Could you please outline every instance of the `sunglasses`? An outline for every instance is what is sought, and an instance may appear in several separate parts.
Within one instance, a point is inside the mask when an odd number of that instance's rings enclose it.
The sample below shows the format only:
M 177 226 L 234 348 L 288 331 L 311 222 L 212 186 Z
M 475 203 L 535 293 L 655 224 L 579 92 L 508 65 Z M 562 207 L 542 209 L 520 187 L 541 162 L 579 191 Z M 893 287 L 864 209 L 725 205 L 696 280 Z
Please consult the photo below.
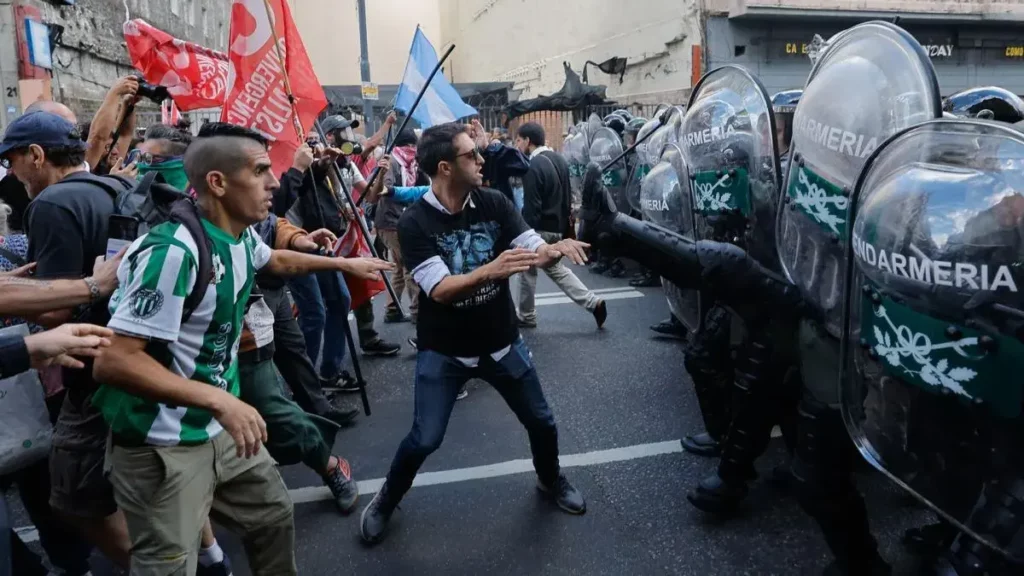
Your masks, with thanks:
M 464 157 L 471 160 L 482 159 L 484 158 L 482 153 L 479 148 L 475 148 L 462 154 L 457 154 L 455 157 L 456 159 Z

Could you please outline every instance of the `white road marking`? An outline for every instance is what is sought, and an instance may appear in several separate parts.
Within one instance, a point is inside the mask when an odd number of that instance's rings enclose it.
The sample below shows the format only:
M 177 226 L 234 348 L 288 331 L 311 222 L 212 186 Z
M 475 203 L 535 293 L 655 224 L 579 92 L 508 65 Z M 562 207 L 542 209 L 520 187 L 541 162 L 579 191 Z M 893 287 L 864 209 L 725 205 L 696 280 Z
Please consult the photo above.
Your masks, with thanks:
M 625 287 L 621 287 L 598 289 L 591 290 L 596 294 L 610 294 L 617 293 L 636 292 L 637 290 L 632 287 L 627 286 Z M 555 292 L 537 293 L 535 296 L 536 299 L 540 299 L 556 297 L 563 297 L 564 293 L 560 291 Z
M 563 468 L 589 466 L 683 452 L 680 440 L 674 440 L 577 454 L 560 456 L 560 463 Z M 534 471 L 532 459 L 521 459 L 488 465 L 443 471 L 419 473 L 416 477 L 412 487 L 437 485 L 498 477 L 530 472 Z M 295 504 L 305 503 L 331 499 L 330 491 L 325 487 L 314 486 L 290 490 L 289 492 Z M 375 494 L 384 482 L 384 478 L 358 481 L 360 495 Z
M 608 301 L 622 299 L 641 298 L 645 296 L 643 293 L 635 290 L 628 290 L 630 291 L 620 292 L 599 294 L 602 300 Z M 559 297 L 551 297 L 535 300 L 535 306 L 544 306 L 549 305 L 564 304 L 574 302 L 568 297 L 563 294 Z
M 565 468 L 589 466 L 683 452 L 682 446 L 679 440 L 661 442 L 643 444 L 577 454 L 560 456 L 560 466 Z M 488 465 L 433 472 L 418 473 L 412 487 L 439 485 L 527 473 L 534 471 L 532 459 L 519 459 Z M 298 504 L 328 500 L 332 497 L 328 487 L 314 486 L 289 490 L 293 503 Z M 359 495 L 369 495 L 377 493 L 384 482 L 383 478 L 358 481 Z M 26 543 L 38 541 L 38 531 L 32 526 L 16 528 L 19 537 Z
M 590 466 L 684 452 L 679 439 L 661 442 L 635 445 L 583 453 L 560 456 L 560 465 L 564 468 Z M 418 474 L 412 487 L 440 485 L 533 472 L 533 464 L 531 459 L 519 459 L 494 464 L 434 472 L 426 472 Z M 328 500 L 332 498 L 329 488 L 318 486 L 313 486 L 288 490 L 293 502 L 297 504 Z M 369 495 L 377 493 L 384 482 L 383 478 L 358 481 L 359 495 Z M 22 541 L 28 543 L 38 541 L 39 534 L 33 525 L 15 529 Z

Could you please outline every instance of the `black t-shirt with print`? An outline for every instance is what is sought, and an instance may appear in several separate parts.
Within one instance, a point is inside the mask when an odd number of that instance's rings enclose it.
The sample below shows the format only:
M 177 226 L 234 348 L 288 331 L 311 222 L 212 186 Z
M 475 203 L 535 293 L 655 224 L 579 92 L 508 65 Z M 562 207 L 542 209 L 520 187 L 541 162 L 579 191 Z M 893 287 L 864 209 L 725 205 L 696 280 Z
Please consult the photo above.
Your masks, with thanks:
M 470 201 L 460 213 L 453 215 L 443 213 L 422 198 L 404 212 L 398 224 L 399 241 L 407 269 L 412 270 L 430 258 L 439 257 L 447 266 L 452 275 L 467 274 L 492 261 L 502 252 L 510 248 L 512 241 L 529 229 L 511 201 L 495 189 L 480 188 L 471 192 Z M 456 357 L 476 357 L 493 353 L 515 342 L 519 335 L 508 279 L 482 284 L 469 296 L 450 304 L 439 303 L 420 291 L 417 327 L 418 348 Z

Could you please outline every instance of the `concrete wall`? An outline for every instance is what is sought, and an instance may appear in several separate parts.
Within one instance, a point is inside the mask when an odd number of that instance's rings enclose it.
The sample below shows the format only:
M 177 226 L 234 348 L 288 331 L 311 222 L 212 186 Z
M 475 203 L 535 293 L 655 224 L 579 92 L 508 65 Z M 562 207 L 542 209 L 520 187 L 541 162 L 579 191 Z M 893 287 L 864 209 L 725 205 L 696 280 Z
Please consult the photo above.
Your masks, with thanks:
M 293 15 L 322 85 L 358 85 L 360 81 L 360 50 L 356 0 L 291 0 Z M 369 56 L 372 80 L 379 84 L 396 84 L 401 81 L 415 29 L 418 23 L 439 53 L 442 47 L 439 0 L 366 0 Z
M 63 44 L 54 51 L 53 89 L 54 97 L 69 104 L 81 114 L 89 115 L 116 79 L 131 71 L 122 33 L 125 10 L 122 0 L 78 0 L 75 6 L 56 5 L 40 0 L 22 0 L 17 3 L 35 6 L 41 11 L 44 23 L 64 25 Z M 221 50 L 226 46 L 229 22 L 227 1 L 191 0 L 128 0 L 131 18 L 140 17 L 175 36 Z M 14 30 L 3 25 L 3 19 L 11 17 L 11 2 L 0 2 L 0 70 L 6 71 L 17 40 Z
M 563 61 L 569 62 L 574 70 L 581 72 L 586 61 L 601 62 L 615 56 L 627 58 L 627 70 L 622 83 L 592 67 L 588 73 L 592 84 L 607 84 L 609 96 L 622 102 L 643 102 L 684 98 L 690 86 L 692 45 L 700 43 L 698 0 L 646 0 L 642 3 L 601 0 L 441 0 L 443 38 L 457 45 L 446 74 L 456 82 L 513 81 L 524 99 L 552 93 L 564 83 Z

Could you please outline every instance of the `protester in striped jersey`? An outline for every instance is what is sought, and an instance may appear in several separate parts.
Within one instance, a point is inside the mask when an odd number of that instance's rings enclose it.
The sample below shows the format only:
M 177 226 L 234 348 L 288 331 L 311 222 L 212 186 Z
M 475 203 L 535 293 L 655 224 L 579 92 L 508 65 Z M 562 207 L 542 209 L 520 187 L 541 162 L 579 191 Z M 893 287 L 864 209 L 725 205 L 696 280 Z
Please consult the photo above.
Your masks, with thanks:
M 291 500 L 270 456 L 260 446 L 267 441 L 265 423 L 256 410 L 240 400 L 237 354 L 240 333 L 256 270 L 265 267 L 272 273 L 284 276 L 322 271 L 341 271 L 367 279 L 393 266 L 377 259 L 339 259 L 269 249 L 249 227 L 267 217 L 278 180 L 273 174 L 265 140 L 257 133 L 235 126 L 210 123 L 203 128 L 184 156 L 186 171 L 197 194 L 205 239 L 197 239 L 181 224 L 170 222 L 157 226 L 131 246 L 119 271 L 121 286 L 111 299 L 112 319 L 108 325 L 116 334 L 108 351 L 96 361 L 95 375 L 103 384 L 94 399 L 111 428 L 112 445 L 108 458 L 117 504 L 126 516 L 132 543 L 131 573 L 140 575 L 196 572 L 200 533 L 207 515 L 241 533 L 254 575 L 296 575 Z M 197 286 L 198 241 L 208 242 L 215 271 L 209 285 Z M 189 316 L 183 306 L 188 294 L 202 288 L 206 296 Z

